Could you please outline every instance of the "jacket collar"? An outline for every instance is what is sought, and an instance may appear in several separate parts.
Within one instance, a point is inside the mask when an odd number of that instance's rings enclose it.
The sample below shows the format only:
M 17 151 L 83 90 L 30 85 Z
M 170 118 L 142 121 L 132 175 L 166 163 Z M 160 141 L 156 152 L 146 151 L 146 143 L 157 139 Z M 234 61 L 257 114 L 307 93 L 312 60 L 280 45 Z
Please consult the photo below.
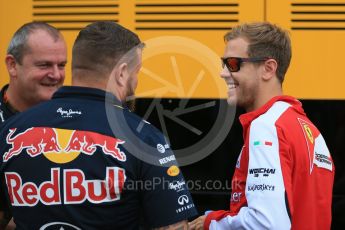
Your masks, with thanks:
M 77 98 L 82 98 L 91 100 L 95 100 L 107 102 L 121 108 L 125 107 L 116 97 L 116 96 L 109 92 L 100 89 L 94 88 L 75 86 L 64 86 L 60 88 L 54 93 L 54 94 L 52 98 L 66 98 L 70 97 Z
M 272 98 L 265 104 L 261 107 L 256 110 L 243 114 L 239 117 L 241 123 L 243 127 L 247 127 L 252 121 L 269 110 L 275 102 L 279 101 L 283 101 L 288 103 L 299 113 L 305 115 L 301 102 L 299 101 L 295 98 L 290 96 L 282 95 L 280 96 L 276 96 Z

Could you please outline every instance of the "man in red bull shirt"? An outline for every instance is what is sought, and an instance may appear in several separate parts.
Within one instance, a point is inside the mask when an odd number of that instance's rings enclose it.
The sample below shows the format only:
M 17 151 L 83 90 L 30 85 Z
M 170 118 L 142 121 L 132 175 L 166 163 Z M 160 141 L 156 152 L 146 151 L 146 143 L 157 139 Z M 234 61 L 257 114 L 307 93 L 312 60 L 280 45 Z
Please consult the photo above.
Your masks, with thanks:
M 65 65 L 67 61 L 67 51 L 66 44 L 62 35 L 56 28 L 48 24 L 41 22 L 31 22 L 25 24 L 18 29 L 13 36 L 8 47 L 5 62 L 10 78 L 10 83 L 4 86 L 0 92 L 0 124 L 16 113 L 21 112 L 43 101 L 49 100 L 57 89 L 63 84 L 65 76 Z
M 17 113 L 25 110 L 43 101 L 50 99 L 53 93 L 63 84 L 65 76 L 65 65 L 67 61 L 67 49 L 66 44 L 62 35 L 56 28 L 43 22 L 31 22 L 25 24 L 18 29 L 13 36 L 8 47 L 5 62 L 10 78 L 10 83 L 4 86 L 0 92 L 0 125 L 9 118 Z M 10 224 L 14 229 L 12 220 Z
M 137 76 L 141 66 L 141 56 L 143 45 L 136 34 L 113 22 L 95 22 L 81 30 L 73 46 L 72 63 L 72 86 L 61 87 L 53 96 L 51 100 L 19 114 L 4 125 L 0 134 L 4 141 L 0 148 L 1 158 L 1 176 L 4 182 L 1 188 L 2 197 L 1 208 L 9 204 L 18 229 L 144 229 L 148 228 L 167 229 L 187 229 L 187 219 L 197 214 L 192 199 L 174 156 L 163 135 L 150 124 L 132 113 L 124 105 L 128 98 L 132 98 L 137 85 Z
M 211 211 L 190 223 L 190 229 L 266 229 L 283 230 L 287 229 L 302 230 L 306 229 L 315 230 L 328 230 L 331 226 L 331 213 L 332 191 L 334 175 L 334 165 L 324 139 L 320 132 L 306 116 L 299 101 L 292 97 L 282 95 L 282 83 L 291 59 L 291 45 L 287 32 L 278 27 L 267 22 L 238 25 L 225 35 L 226 46 L 224 56 L 222 60 L 224 65 L 221 74 L 228 87 L 228 103 L 232 104 L 236 103 L 248 112 L 239 117 L 243 127 L 244 145 L 238 159 L 232 181 L 232 191 L 230 203 L 230 210 Z

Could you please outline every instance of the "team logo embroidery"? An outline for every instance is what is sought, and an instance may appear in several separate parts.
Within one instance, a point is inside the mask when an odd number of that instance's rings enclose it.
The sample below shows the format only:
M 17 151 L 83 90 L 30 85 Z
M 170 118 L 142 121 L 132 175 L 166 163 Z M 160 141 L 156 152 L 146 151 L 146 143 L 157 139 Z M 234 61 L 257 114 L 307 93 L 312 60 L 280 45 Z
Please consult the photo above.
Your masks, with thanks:
M 313 167 L 314 161 L 313 163 L 314 155 L 314 140 L 313 133 L 311 129 L 309 124 L 305 121 L 303 119 L 297 118 L 300 125 L 304 134 L 306 143 L 308 149 L 310 164 L 310 173 L 312 172 L 313 168 Z
M 178 199 L 178 200 L 179 205 L 184 205 L 188 203 L 189 203 L 189 199 L 187 195 L 181 195 Z
M 161 154 L 165 153 L 165 149 L 163 145 L 161 144 L 157 144 L 157 148 L 158 152 L 163 153 Z
M 311 143 L 314 144 L 314 138 L 312 134 L 312 132 L 309 126 L 307 125 L 309 124 L 304 124 L 303 127 L 306 135 Z
M 109 136 L 89 131 L 73 130 L 69 130 L 45 127 L 32 127 L 20 133 L 16 133 L 17 128 L 10 129 L 6 139 L 7 144 L 11 146 L 8 151 L 3 154 L 3 161 L 6 162 L 13 157 L 25 152 L 32 157 L 36 157 L 43 154 L 49 160 L 56 163 L 66 163 L 72 161 L 81 153 L 92 156 L 96 152 L 97 148 L 101 148 L 103 153 L 112 157 L 120 161 L 126 161 L 126 154 L 120 150 L 119 146 L 125 143 L 125 141 Z
M 314 165 L 315 165 L 319 168 L 323 168 L 332 171 L 333 165 L 328 148 L 321 134 L 320 134 L 316 137 L 315 138 L 316 134 L 314 133 L 312 128 L 313 126 L 306 121 L 302 119 L 298 118 L 301 127 L 305 137 L 306 144 L 308 149 L 310 164 L 310 174 L 312 173 Z
M 168 175 L 173 177 L 178 175 L 180 171 L 178 167 L 176 165 L 172 165 L 172 166 L 168 168 L 167 173 Z

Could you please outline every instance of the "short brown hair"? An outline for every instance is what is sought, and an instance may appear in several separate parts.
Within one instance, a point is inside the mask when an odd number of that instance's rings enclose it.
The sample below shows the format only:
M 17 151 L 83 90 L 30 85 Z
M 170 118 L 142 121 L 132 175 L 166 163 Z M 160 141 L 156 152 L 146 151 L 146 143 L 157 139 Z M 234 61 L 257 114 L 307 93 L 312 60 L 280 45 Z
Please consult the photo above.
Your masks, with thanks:
M 273 24 L 266 22 L 257 22 L 255 23 L 247 23 L 239 25 L 235 27 L 229 32 L 224 36 L 224 40 L 227 41 L 240 37 L 246 39 L 249 43 L 247 52 L 249 57 L 268 57 L 272 58 L 276 60 L 278 64 L 277 72 L 277 76 L 281 83 L 284 81 L 284 77 L 286 73 L 290 63 L 291 57 L 291 42 L 287 31 Z
M 59 31 L 59 30 L 52 26 L 44 22 L 31 22 L 23 25 L 16 31 L 11 40 L 6 53 L 12 55 L 19 64 L 22 64 L 23 56 L 30 52 L 30 48 L 28 45 L 28 41 L 29 35 L 35 32 L 35 31 L 42 30 L 46 32 L 52 37 L 54 41 L 58 41 L 60 39 L 64 40 L 63 39 L 62 35 Z
M 128 52 L 142 44 L 137 34 L 114 22 L 110 21 L 98 21 L 90 24 L 80 31 L 75 41 L 72 52 L 72 71 L 78 70 L 85 74 L 92 72 L 96 72 L 100 76 L 105 76 L 110 73 L 120 59 Z

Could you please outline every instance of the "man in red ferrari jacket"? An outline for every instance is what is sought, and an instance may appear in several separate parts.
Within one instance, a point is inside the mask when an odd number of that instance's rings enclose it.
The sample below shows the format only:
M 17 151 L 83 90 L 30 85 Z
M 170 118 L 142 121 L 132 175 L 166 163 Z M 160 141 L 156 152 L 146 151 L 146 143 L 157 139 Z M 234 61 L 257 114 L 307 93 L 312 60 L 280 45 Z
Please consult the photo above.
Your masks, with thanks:
M 292 97 L 283 95 L 282 84 L 291 59 L 291 45 L 288 33 L 278 27 L 267 22 L 238 25 L 225 35 L 226 46 L 223 61 L 224 66 L 221 75 L 228 87 L 228 103 L 232 104 L 236 103 L 245 109 L 247 113 L 240 116 L 240 121 L 243 127 L 244 145 L 238 159 L 232 183 L 233 185 L 229 211 L 212 211 L 200 217 L 189 224 L 191 229 L 277 229 L 281 230 L 290 229 L 315 229 L 322 230 L 331 228 L 331 206 L 333 181 L 335 169 L 330 153 L 320 132 L 306 116 L 299 101 Z

